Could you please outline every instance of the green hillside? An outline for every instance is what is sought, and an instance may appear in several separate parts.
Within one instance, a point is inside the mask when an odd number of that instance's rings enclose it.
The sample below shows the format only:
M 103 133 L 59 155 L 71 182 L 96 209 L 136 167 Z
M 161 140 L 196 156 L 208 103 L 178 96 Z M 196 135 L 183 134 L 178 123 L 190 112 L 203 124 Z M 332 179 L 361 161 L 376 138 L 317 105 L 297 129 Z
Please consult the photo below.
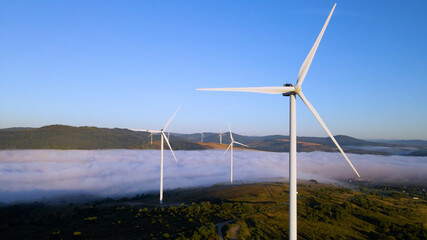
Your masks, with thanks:
M 126 129 L 122 129 L 114 128 L 114 129 L 90 127 L 74 127 L 62 125 L 52 125 L 44 127 L 31 129 L 6 129 L 0 131 L 0 149 L 149 149 L 158 149 L 158 144 L 151 145 L 148 137 L 149 133 L 143 132 L 137 132 Z M 206 147 L 181 139 L 171 137 L 171 145 L 176 150 L 205 149 Z

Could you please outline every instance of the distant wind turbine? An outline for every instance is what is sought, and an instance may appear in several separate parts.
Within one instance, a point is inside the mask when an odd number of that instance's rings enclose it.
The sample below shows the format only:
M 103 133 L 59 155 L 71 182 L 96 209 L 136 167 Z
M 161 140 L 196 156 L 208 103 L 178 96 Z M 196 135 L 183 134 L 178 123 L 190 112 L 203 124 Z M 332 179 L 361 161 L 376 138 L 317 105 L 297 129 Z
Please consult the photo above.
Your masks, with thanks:
M 219 136 L 220 144 L 222 144 L 222 137 L 226 134 L 222 132 L 221 132 L 217 135 Z
M 203 143 L 204 134 L 205 133 L 201 132 L 201 143 Z
M 296 95 L 298 95 L 306 105 L 335 144 L 358 177 L 361 177 L 336 140 L 312 105 L 306 98 L 301 90 L 301 86 L 308 71 L 314 56 L 324 33 L 335 8 L 336 4 L 335 3 L 321 31 L 308 55 L 302 65 L 299 72 L 296 85 L 292 87 L 292 84 L 285 84 L 284 86 L 274 87 L 255 87 L 233 88 L 218 88 L 198 89 L 196 90 L 219 91 L 226 91 L 249 92 L 272 94 L 280 94 L 290 97 L 290 134 L 289 169 L 289 200 L 290 204 L 289 211 L 289 239 L 296 240 L 297 236 L 297 186 L 296 155 L 297 151 L 296 126 Z
M 234 144 L 242 145 L 242 146 L 250 148 L 246 145 L 239 142 L 235 141 L 232 135 L 232 133 L 230 125 L 229 126 L 230 135 L 230 139 L 231 143 L 230 144 L 224 153 L 224 156 L 227 152 L 229 148 L 230 150 L 230 183 L 233 183 L 233 148 Z
M 165 140 L 167 144 L 176 162 L 177 162 L 177 160 L 172 148 L 169 142 L 168 138 L 165 134 L 165 131 L 169 125 L 172 120 L 175 116 L 179 110 L 181 106 L 180 106 L 166 124 L 163 129 L 159 130 L 148 130 L 130 129 L 136 131 L 141 131 L 153 133 L 160 133 L 161 137 L 161 146 L 160 165 L 160 204 L 162 204 L 163 200 L 163 165 L 164 147 L 164 142 Z
M 151 132 L 150 133 L 148 137 L 150 137 L 150 144 L 154 143 L 153 142 L 153 132 L 149 131 L 147 132 Z

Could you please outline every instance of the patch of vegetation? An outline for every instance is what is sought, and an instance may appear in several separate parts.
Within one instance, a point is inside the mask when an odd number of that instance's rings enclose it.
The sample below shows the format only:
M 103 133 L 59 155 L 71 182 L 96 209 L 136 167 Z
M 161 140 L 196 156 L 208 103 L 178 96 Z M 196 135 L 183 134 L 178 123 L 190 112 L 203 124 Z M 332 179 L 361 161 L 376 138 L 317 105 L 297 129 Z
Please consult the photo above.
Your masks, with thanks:
M 13 205 L 0 208 L 0 239 L 182 239 L 218 239 L 217 226 L 224 225 L 223 236 L 230 238 L 245 239 L 286 239 L 288 235 L 288 185 L 281 183 L 260 183 L 258 184 L 230 185 L 217 185 L 209 188 L 191 189 L 183 189 L 165 192 L 166 202 L 162 205 L 157 204 L 158 196 L 148 194 L 138 195 L 132 198 L 110 199 L 83 204 L 55 205 L 47 205 L 39 203 Z M 395 198 L 386 194 L 376 194 L 377 189 L 387 192 L 380 187 L 364 187 L 366 193 L 335 186 L 308 181 L 298 186 L 299 197 L 298 202 L 298 239 L 427 239 L 426 223 L 427 219 L 427 201 L 420 199 L 416 201 L 407 197 Z M 394 187 L 389 191 L 395 191 Z

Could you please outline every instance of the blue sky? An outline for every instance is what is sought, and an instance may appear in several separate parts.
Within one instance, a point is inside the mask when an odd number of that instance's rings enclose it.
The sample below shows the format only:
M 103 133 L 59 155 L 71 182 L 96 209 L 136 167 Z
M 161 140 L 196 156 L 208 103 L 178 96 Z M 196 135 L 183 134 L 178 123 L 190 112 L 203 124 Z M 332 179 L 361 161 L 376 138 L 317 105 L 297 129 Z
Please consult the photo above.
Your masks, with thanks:
M 288 134 L 289 100 L 283 96 L 245 93 L 199 92 L 195 88 L 214 87 L 280 86 L 284 83 L 295 83 L 299 69 L 321 29 L 335 1 L 60 1 L 0 1 L 0 128 L 15 127 L 37 127 L 53 124 L 106 127 L 160 129 L 181 103 L 182 108 L 170 126 L 170 131 L 186 133 L 205 131 L 226 131 L 228 121 L 235 132 L 251 135 Z M 339 1 L 303 85 L 303 91 L 334 134 L 343 134 L 366 139 L 427 139 L 427 80 L 427 1 Z M 297 105 L 298 136 L 326 136 L 324 131 L 299 99 Z

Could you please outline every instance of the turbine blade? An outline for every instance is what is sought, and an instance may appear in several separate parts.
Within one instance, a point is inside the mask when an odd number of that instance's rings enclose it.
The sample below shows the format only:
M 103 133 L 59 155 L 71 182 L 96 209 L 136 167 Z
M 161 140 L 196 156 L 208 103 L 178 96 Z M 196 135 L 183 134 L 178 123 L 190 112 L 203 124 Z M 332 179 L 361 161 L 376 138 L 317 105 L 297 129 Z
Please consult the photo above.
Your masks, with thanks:
M 179 106 L 175 113 L 173 115 L 166 124 L 164 128 L 163 129 L 164 132 L 168 126 L 177 113 L 181 107 L 182 106 Z
M 229 129 L 231 141 L 234 141 L 234 139 L 232 135 L 231 126 L 230 128 L 230 123 L 228 123 L 229 127 Z
M 234 141 L 234 143 L 244 146 L 248 148 L 249 148 L 249 146 L 236 141 Z
M 149 130 L 135 129 L 130 129 L 128 130 L 143 132 L 148 132 L 152 134 L 153 133 L 161 133 L 161 131 L 155 130 Z
M 225 155 L 231 146 L 232 144 L 231 142 L 230 144 L 226 150 L 223 155 Z
M 309 109 L 313 114 L 325 131 L 335 144 L 344 157 L 357 175 L 359 178 L 360 176 L 359 174 L 340 146 L 334 137 L 325 124 L 317 112 L 308 100 L 307 100 L 302 92 L 299 92 L 298 94 L 303 101 L 307 106 Z
M 319 45 L 331 17 L 334 11 L 336 4 L 337 3 L 335 3 L 323 27 L 315 42 L 313 46 L 302 65 L 299 72 L 297 82 L 297 86 L 301 86 L 310 67 L 312 61 Z
M 243 92 L 264 93 L 267 94 L 280 94 L 294 91 L 294 87 L 289 87 L 279 86 L 277 87 L 254 87 L 234 88 L 203 88 L 197 89 L 195 90 L 206 91 L 224 91 Z
M 150 132 L 150 130 L 136 129 L 128 129 L 132 131 L 145 132 Z
M 151 134 L 156 133 L 161 133 L 161 131 L 157 130 L 148 130 Z
M 168 139 L 164 133 L 163 131 L 162 134 L 166 142 L 169 147 L 172 154 L 176 162 L 178 162 L 176 157 L 170 144 Z

